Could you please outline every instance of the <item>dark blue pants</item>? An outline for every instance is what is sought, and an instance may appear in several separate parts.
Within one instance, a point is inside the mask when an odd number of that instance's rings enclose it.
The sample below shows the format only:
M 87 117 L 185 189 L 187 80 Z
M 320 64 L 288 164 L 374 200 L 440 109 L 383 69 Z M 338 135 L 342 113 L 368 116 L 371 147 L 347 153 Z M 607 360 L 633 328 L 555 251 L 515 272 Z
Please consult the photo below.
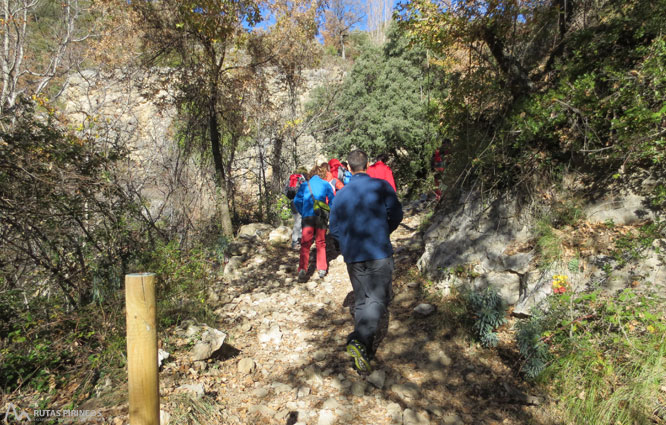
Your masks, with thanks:
M 355 324 L 354 331 L 348 337 L 348 342 L 354 338 L 366 346 L 369 354 L 373 357 L 376 348 L 373 344 L 380 324 L 380 320 L 388 314 L 387 308 L 392 298 L 392 275 L 394 268 L 393 257 L 387 258 L 346 264 L 354 292 L 355 303 L 353 316 Z

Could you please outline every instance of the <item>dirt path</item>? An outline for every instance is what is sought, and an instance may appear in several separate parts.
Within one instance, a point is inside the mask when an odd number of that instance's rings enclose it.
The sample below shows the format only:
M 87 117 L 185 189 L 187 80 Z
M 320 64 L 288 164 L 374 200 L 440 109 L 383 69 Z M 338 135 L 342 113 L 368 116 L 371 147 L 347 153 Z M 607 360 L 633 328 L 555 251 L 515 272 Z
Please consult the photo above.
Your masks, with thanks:
M 380 347 L 373 365 L 375 372 L 370 377 L 359 375 L 351 366 L 351 361 L 344 352 L 346 337 L 353 327 L 349 312 L 343 303 L 351 288 L 343 259 L 331 252 L 329 273 L 323 280 L 312 276 L 307 283 L 297 283 L 294 275 L 299 253 L 283 248 L 260 249 L 246 264 L 241 277 L 230 282 L 220 282 L 219 293 L 223 295 L 216 312 L 220 321 L 209 324 L 229 334 L 225 345 L 215 358 L 205 362 L 190 362 L 185 351 L 173 353 L 160 374 L 162 409 L 169 412 L 171 424 L 199 423 L 208 424 L 393 424 L 547 424 L 539 416 L 540 406 L 529 406 L 530 401 L 515 374 L 514 355 L 507 347 L 487 351 L 470 343 L 458 325 L 451 320 L 452 315 L 442 308 L 425 318 L 412 311 L 419 303 L 428 302 L 429 292 L 416 273 L 414 264 L 419 255 L 418 228 L 422 215 L 408 209 L 403 225 L 391 236 L 396 249 L 395 298 L 390 308 L 391 318 L 388 335 Z M 199 391 L 184 389 L 184 385 L 199 386 Z

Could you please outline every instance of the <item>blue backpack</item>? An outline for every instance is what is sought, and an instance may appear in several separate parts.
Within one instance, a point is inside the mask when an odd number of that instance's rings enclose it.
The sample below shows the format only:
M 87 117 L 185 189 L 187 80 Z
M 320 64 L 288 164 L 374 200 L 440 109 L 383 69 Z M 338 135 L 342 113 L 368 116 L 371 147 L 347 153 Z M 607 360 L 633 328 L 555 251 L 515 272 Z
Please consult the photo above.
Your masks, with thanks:
M 350 171 L 347 170 L 342 167 L 341 166 L 338 170 L 338 178 L 344 185 L 348 184 L 350 180 L 352 175 Z

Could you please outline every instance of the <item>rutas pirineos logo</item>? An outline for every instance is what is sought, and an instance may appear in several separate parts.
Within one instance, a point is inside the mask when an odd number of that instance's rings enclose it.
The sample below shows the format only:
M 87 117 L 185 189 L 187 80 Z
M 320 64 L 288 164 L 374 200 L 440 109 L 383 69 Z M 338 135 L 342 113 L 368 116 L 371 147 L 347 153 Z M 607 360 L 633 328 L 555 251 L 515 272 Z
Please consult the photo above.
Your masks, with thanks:
M 9 424 L 11 419 L 11 423 L 26 421 L 31 422 L 31 417 L 27 412 L 23 410 L 17 410 L 15 404 L 9 403 L 6 410 L 3 421 L 4 424 Z

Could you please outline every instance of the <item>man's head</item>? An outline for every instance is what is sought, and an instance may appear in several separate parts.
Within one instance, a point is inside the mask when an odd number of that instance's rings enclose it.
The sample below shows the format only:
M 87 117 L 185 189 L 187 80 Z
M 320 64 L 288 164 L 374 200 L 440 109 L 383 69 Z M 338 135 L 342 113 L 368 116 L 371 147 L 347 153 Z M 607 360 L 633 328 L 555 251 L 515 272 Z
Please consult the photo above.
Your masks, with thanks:
M 363 172 L 367 170 L 368 160 L 367 154 L 360 150 L 353 150 L 347 157 L 351 172 L 355 174 L 356 173 Z
M 388 155 L 384 153 L 381 153 L 375 157 L 375 162 L 381 162 L 386 163 L 388 160 Z

